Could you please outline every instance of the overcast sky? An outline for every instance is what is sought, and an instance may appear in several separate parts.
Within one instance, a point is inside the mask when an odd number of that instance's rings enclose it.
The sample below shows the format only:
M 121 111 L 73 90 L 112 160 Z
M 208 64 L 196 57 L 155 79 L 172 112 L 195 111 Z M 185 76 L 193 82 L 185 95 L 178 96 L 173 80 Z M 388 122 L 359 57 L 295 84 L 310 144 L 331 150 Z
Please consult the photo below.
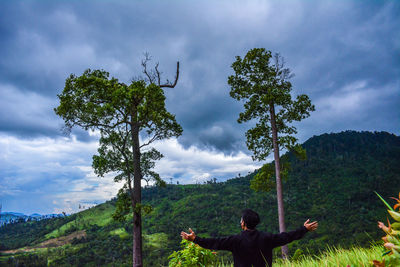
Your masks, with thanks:
M 103 202 L 114 196 L 121 185 L 113 183 L 112 176 L 98 179 L 91 169 L 91 159 L 97 148 L 97 135 L 77 129 L 68 137 L 61 130 L 63 122 L 52 110 L 59 104 L 57 96 L 63 89 L 65 80 L 71 72 L 79 76 L 86 68 L 107 70 L 113 76 L 126 83 L 141 74 L 141 61 L 145 52 L 151 53 L 154 63 L 159 62 L 164 78 L 174 79 L 176 61 L 180 61 L 180 78 L 175 89 L 166 89 L 167 107 L 184 129 L 182 137 L 155 144 L 165 157 L 156 167 L 160 175 L 168 181 L 187 183 L 201 182 L 215 177 L 221 181 L 251 172 L 264 162 L 253 162 L 245 144 L 245 132 L 250 126 L 236 121 L 244 105 L 230 98 L 227 78 L 232 72 L 231 65 L 237 55 L 244 56 L 249 49 L 262 47 L 282 55 L 295 76 L 292 80 L 294 94 L 308 94 L 317 110 L 308 118 L 297 124 L 299 141 L 303 142 L 314 135 L 349 130 L 385 131 L 399 135 L 400 124 L 400 1 L 294 1 L 127 1 L 19 1 L 5 0 L 0 2 L 0 200 L 4 211 L 31 213 L 76 212 L 79 206 Z

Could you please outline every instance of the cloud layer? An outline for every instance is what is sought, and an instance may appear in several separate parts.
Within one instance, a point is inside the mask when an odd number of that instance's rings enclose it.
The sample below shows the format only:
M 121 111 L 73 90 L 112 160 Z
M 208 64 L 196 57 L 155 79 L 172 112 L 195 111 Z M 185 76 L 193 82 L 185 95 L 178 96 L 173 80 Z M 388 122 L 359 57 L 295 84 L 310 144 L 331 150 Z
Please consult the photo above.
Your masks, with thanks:
M 122 184 L 114 182 L 112 173 L 103 177 L 97 177 L 91 167 L 91 156 L 97 152 L 98 141 L 86 142 L 80 141 L 73 135 L 69 138 L 62 138 L 54 139 L 46 137 L 30 139 L 19 139 L 15 137 L 0 134 L 0 149 L 3 153 L 0 158 L 0 195 L 5 201 L 7 210 L 18 210 L 31 213 L 41 210 L 47 213 L 76 212 L 80 206 L 88 206 L 101 203 L 115 196 Z M 174 139 L 157 143 L 154 146 L 166 156 L 157 165 L 156 170 L 166 181 L 176 183 L 201 183 L 212 178 L 216 178 L 221 181 L 225 179 L 234 177 L 240 173 L 246 174 L 255 170 L 261 164 L 253 163 L 248 155 L 241 153 L 229 156 L 214 150 L 201 150 L 195 147 L 184 148 Z

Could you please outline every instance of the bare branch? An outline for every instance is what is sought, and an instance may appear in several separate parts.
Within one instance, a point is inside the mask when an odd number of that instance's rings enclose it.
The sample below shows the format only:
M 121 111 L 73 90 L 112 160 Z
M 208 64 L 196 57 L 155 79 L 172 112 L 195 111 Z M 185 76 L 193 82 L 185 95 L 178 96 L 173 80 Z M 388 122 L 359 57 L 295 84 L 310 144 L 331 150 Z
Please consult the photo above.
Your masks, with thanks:
M 161 81 L 160 83 L 161 77 L 160 79 L 161 74 L 158 69 L 159 63 L 157 63 L 155 67 L 155 71 L 157 76 L 158 82 L 159 87 L 160 85 Z
M 145 58 L 142 60 L 141 64 L 143 67 L 143 72 L 146 76 L 148 79 L 150 83 L 152 83 L 154 82 L 154 78 L 152 74 L 152 73 L 147 70 L 147 64 L 151 59 L 151 58 L 148 52 L 144 53 Z
M 138 148 L 141 148 L 149 145 L 153 142 L 159 138 L 159 134 L 156 134 L 148 140 L 149 141 L 144 143 Z
M 141 64 L 143 68 L 143 72 L 147 78 L 148 82 L 151 83 L 156 83 L 157 81 L 157 85 L 162 88 L 166 87 L 170 88 L 174 88 L 176 85 L 179 78 L 179 60 L 177 63 L 177 67 L 176 72 L 175 79 L 173 83 L 171 82 L 167 79 L 166 83 L 162 84 L 161 83 L 161 74 L 162 74 L 159 70 L 159 63 L 157 62 L 154 68 L 154 70 L 149 70 L 148 67 L 148 63 L 151 59 L 151 57 L 147 51 L 144 55 L 145 58 L 142 60 Z
M 105 129 L 113 129 L 118 126 L 122 124 L 127 123 L 126 121 L 119 121 L 121 122 L 117 122 L 114 124 L 110 125 L 99 123 L 86 123 L 76 122 L 72 124 L 75 125 L 76 125 L 86 129 L 86 128 L 97 127 L 103 127 Z
M 175 80 L 173 84 L 170 84 L 172 83 L 168 81 L 170 80 L 167 80 L 166 84 L 159 84 L 159 87 L 164 88 L 164 87 L 173 88 L 175 87 L 179 78 L 179 60 L 177 63 L 177 68 L 176 73 Z
M 274 57 L 275 65 L 275 70 L 278 75 L 280 72 L 279 78 L 282 80 L 286 80 L 290 79 L 294 77 L 294 76 L 293 72 L 292 74 L 289 68 L 285 68 L 285 64 L 286 64 L 284 57 L 282 57 L 279 53 L 275 53 Z

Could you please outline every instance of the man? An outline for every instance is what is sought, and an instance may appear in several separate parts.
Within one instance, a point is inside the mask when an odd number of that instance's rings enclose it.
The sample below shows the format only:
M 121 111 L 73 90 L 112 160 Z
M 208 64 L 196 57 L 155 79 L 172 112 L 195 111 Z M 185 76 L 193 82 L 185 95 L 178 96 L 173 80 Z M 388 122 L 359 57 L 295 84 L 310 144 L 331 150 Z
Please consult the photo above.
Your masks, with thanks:
M 264 232 L 260 232 L 255 228 L 260 221 L 259 215 L 255 212 L 249 209 L 247 209 L 242 212 L 242 217 L 240 223 L 243 231 L 239 234 L 230 236 L 225 238 L 202 238 L 198 236 L 189 228 L 190 233 L 181 232 L 181 238 L 192 241 L 204 248 L 216 250 L 227 250 L 232 252 L 234 261 L 234 267 L 259 267 L 272 266 L 272 249 L 276 247 L 284 245 L 301 238 L 309 231 L 313 231 L 317 229 L 318 225 L 316 221 L 309 223 L 309 218 L 302 227 L 294 231 L 288 232 L 283 232 L 279 234 L 273 234 Z

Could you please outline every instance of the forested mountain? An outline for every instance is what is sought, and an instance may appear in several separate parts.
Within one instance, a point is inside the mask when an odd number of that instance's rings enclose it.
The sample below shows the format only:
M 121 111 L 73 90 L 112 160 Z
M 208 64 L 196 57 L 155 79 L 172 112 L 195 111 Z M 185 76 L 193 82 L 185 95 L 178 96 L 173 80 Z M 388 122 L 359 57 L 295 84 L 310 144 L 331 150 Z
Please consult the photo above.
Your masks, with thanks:
M 386 220 L 386 210 L 374 192 L 375 190 L 391 203 L 390 196 L 397 196 L 400 190 L 400 137 L 384 132 L 361 132 L 348 131 L 334 134 L 325 134 L 311 138 L 302 145 L 307 150 L 307 160 L 298 160 L 291 152 L 284 155 L 283 160 L 290 163 L 291 168 L 283 185 L 286 214 L 287 230 L 298 228 L 306 219 L 319 220 L 319 230 L 306 235 L 304 239 L 294 242 L 290 247 L 291 254 L 299 247 L 306 253 L 317 253 L 328 245 L 348 247 L 356 245 L 369 247 L 371 241 L 378 241 L 382 234 L 376 225 L 377 220 Z M 156 266 L 167 263 L 167 257 L 174 250 L 179 249 L 179 232 L 190 227 L 201 237 L 222 236 L 238 233 L 241 209 L 250 208 L 260 213 L 261 221 L 258 230 L 278 232 L 278 221 L 275 190 L 265 193 L 256 193 L 249 188 L 250 182 L 255 173 L 244 177 L 239 177 L 223 182 L 210 181 L 205 184 L 189 185 L 168 185 L 164 188 L 152 187 L 143 189 L 143 202 L 152 205 L 153 211 L 144 217 L 145 266 Z M 94 265 L 105 265 L 113 263 L 119 266 L 131 263 L 132 221 L 118 222 L 111 220 L 111 214 L 114 210 L 116 201 L 112 200 L 96 207 L 64 218 L 51 219 L 43 221 L 8 225 L 0 228 L 0 249 L 5 250 L 28 246 L 45 247 L 42 242 L 49 239 L 73 234 L 80 230 L 85 230 L 84 238 L 80 239 L 75 238 L 72 243 L 64 246 L 62 251 L 56 248 L 47 249 L 45 254 L 40 248 L 36 258 L 25 256 L 26 260 L 47 260 L 55 266 L 83 264 Z M 2 255 L 5 265 L 8 256 Z
M 40 220 L 52 218 L 64 216 L 63 214 L 52 214 L 42 215 L 35 213 L 36 214 L 26 215 L 21 213 L 9 212 L 1 212 L 0 215 L 0 226 L 4 224 L 13 223 L 18 221 L 22 222 L 23 221 L 31 221 L 33 220 L 38 221 Z
M 27 216 L 21 213 L 7 212 L 3 212 L 1 213 L 0 214 L 0 225 L 5 224 L 12 222 L 14 222 L 21 219 L 24 220 L 29 216 Z

